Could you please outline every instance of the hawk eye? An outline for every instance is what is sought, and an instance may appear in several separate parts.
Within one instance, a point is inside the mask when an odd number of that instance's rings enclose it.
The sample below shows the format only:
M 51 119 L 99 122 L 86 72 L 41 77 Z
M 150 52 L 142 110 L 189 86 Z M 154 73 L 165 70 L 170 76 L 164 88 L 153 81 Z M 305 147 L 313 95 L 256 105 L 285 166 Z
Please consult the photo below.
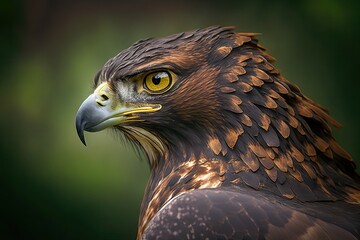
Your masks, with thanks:
M 169 89 L 172 83 L 172 79 L 171 74 L 166 71 L 157 71 L 159 72 L 154 72 L 147 75 L 146 76 L 144 80 L 144 87 L 149 93 L 160 94 L 158 93 L 163 93 Z

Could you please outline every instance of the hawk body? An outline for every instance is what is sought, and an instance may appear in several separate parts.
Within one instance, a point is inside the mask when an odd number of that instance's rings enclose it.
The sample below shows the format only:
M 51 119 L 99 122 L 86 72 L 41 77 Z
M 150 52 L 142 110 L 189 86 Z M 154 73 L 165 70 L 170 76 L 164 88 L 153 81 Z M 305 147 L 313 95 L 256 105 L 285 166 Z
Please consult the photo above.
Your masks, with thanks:
M 96 90 L 80 108 L 77 118 L 78 135 L 83 139 L 83 130 L 97 131 L 111 125 L 141 147 L 148 156 L 151 172 L 141 208 L 139 222 L 138 239 L 277 239 L 281 237 L 292 239 L 330 239 L 335 238 L 360 239 L 360 182 L 350 155 L 340 147 L 333 137 L 329 125 L 340 126 L 328 114 L 326 110 L 302 94 L 298 87 L 286 80 L 272 64 L 274 60 L 257 41 L 253 33 L 235 33 L 232 28 L 211 27 L 162 38 L 141 40 L 108 61 L 95 79 Z M 109 108 L 110 116 L 100 117 L 100 110 L 95 114 L 89 112 L 96 107 L 89 105 L 93 98 L 97 101 L 96 109 Z M 166 80 L 166 86 L 161 87 L 160 77 Z M 148 75 L 152 76 L 152 83 L 147 86 Z

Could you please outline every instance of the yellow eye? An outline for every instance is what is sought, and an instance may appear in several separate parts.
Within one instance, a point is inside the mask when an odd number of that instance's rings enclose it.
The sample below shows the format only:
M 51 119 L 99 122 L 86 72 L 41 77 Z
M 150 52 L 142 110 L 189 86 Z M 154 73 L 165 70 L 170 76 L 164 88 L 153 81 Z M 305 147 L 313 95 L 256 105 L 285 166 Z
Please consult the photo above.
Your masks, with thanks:
M 156 94 L 163 93 L 169 89 L 172 83 L 172 79 L 171 74 L 165 71 L 160 71 L 158 72 L 154 72 L 149 74 L 145 77 L 144 84 L 144 88 L 149 91 L 148 92 Z

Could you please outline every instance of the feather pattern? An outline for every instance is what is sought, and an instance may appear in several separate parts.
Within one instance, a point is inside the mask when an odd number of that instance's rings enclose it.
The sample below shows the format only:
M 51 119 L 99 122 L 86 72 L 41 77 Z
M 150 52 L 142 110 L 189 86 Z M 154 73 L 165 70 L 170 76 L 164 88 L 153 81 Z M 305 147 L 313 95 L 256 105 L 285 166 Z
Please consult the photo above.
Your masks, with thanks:
M 165 38 L 141 40 L 108 61 L 95 79 L 96 86 L 103 81 L 109 81 L 115 90 L 118 83 L 132 77 L 160 69 L 168 69 L 176 74 L 175 83 L 168 92 L 154 96 L 147 96 L 146 101 L 163 105 L 161 111 L 150 114 L 140 114 L 141 120 L 119 128 L 132 140 L 141 146 L 150 157 L 151 176 L 146 189 L 140 213 L 138 239 L 152 239 L 156 236 L 163 239 L 174 237 L 185 238 L 215 238 L 220 237 L 225 239 L 260 238 L 277 239 L 281 236 L 290 236 L 293 231 L 303 238 L 335 238 L 360 239 L 360 209 L 360 182 L 350 155 L 334 140 L 329 125 L 339 127 L 338 123 L 329 116 L 325 109 L 301 93 L 298 87 L 284 78 L 273 64 L 275 60 L 257 41 L 255 33 L 235 33 L 231 27 L 211 27 L 173 35 Z

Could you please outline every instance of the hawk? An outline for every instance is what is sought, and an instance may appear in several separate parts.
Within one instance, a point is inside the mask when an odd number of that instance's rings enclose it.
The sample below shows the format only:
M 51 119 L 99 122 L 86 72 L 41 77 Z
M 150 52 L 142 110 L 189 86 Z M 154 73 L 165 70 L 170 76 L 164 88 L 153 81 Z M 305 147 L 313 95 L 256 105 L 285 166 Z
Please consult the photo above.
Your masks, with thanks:
M 340 127 L 338 123 L 330 117 L 325 109 L 302 93 L 296 85 L 285 79 L 273 65 L 274 60 L 257 41 L 255 33 L 236 33 L 233 28 L 216 26 L 172 35 L 164 38 L 140 40 L 108 61 L 94 78 L 95 91 L 81 104 L 76 117 L 77 134 L 85 145 L 84 131 L 94 132 L 113 127 L 142 149 L 147 157 L 151 172 L 142 203 L 140 212 L 137 239 L 360 239 L 360 179 L 350 155 L 334 140 L 330 126 Z

